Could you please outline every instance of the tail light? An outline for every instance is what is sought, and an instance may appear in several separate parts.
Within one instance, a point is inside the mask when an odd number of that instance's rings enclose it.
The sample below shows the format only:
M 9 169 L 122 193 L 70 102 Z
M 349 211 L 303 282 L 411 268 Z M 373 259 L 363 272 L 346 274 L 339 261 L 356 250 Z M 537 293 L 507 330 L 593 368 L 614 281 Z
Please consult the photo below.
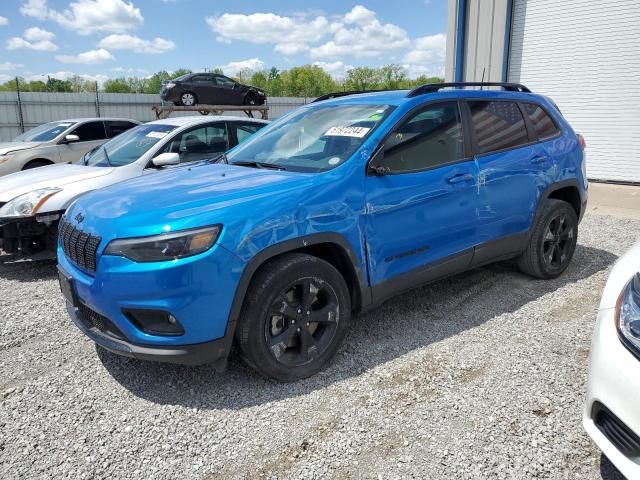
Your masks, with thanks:
M 586 147 L 586 142 L 584 138 L 581 134 L 577 134 L 578 141 L 581 149 L 583 151 L 585 151 Z

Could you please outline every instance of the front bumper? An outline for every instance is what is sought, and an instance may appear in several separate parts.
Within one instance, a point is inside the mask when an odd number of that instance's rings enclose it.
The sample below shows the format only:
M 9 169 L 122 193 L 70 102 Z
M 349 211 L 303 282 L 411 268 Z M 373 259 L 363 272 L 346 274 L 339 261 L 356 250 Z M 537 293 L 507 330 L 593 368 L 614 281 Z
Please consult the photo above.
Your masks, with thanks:
M 72 279 L 75 296 L 75 307 L 68 303 L 67 308 L 75 324 L 95 342 L 114 353 L 142 359 L 185 364 L 224 363 L 232 341 L 235 325 L 229 322 L 232 302 L 243 265 L 239 258 L 218 245 L 214 245 L 210 250 L 200 255 L 173 261 L 149 263 L 137 263 L 121 257 L 107 255 L 98 257 L 97 269 L 95 273 L 86 272 L 71 262 L 59 247 L 58 253 L 59 269 Z M 177 319 L 185 332 L 178 335 L 165 335 L 148 333 L 139 325 L 134 324 L 126 314 L 129 310 L 167 312 Z M 118 332 L 117 338 L 87 322 L 86 311 L 99 315 Z
M 590 363 L 587 398 L 583 416 L 584 428 L 601 450 L 626 478 L 640 478 L 640 456 L 625 451 L 624 445 L 635 445 L 634 435 L 640 441 L 640 409 L 637 402 L 640 397 L 640 360 L 623 345 L 618 337 L 614 320 L 615 308 L 607 308 L 599 311 L 597 324 L 594 333 Z M 621 435 L 624 441 L 621 448 L 620 434 L 605 427 L 597 420 L 597 412 L 602 410 L 601 405 L 608 411 L 608 416 L 615 419 L 630 432 Z
M 211 364 L 216 370 L 221 371 L 226 367 L 227 358 L 232 344 L 234 328 L 229 328 L 227 333 L 223 338 L 203 343 L 197 344 L 168 347 L 139 345 L 111 336 L 88 322 L 79 309 L 66 302 L 67 311 L 75 324 L 81 331 L 98 345 L 111 352 L 123 356 L 144 360 L 189 365 Z
M 179 94 L 178 89 L 174 87 L 175 88 L 165 89 L 163 88 L 160 92 L 160 97 L 162 101 L 169 102 L 177 102 L 179 99 Z

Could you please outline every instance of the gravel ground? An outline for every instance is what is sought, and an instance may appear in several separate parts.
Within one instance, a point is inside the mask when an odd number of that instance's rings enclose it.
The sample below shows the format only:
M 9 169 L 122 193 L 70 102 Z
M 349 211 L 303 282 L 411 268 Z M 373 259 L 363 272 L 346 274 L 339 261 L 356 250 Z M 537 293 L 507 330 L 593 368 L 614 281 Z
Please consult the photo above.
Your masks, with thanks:
M 217 374 L 207 367 L 188 368 L 135 361 L 100 351 L 69 322 L 59 293 L 53 265 L 0 267 L 0 454 L 0 478 L 203 478 L 501 478 L 614 479 L 620 477 L 583 432 L 581 422 L 590 339 L 601 291 L 612 263 L 640 236 L 640 221 L 587 214 L 582 224 L 574 262 L 561 278 L 551 281 L 531 280 L 504 263 L 484 268 L 408 293 L 356 318 L 346 343 L 332 367 L 313 378 L 294 384 L 276 384 L 262 379 L 234 359 L 225 373 Z

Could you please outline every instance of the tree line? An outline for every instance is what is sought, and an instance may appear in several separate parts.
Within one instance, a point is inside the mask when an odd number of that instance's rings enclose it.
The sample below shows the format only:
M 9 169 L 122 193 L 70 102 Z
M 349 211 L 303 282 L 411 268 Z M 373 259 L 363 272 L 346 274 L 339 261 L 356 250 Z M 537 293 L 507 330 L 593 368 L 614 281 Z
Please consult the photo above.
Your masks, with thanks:
M 429 77 L 424 75 L 411 79 L 404 68 L 398 65 L 391 64 L 379 68 L 363 67 L 356 67 L 348 70 L 345 77 L 338 79 L 331 76 L 327 71 L 316 65 L 305 65 L 283 70 L 273 67 L 267 70 L 257 71 L 246 69 L 231 77 L 242 83 L 252 85 L 262 89 L 270 96 L 314 97 L 336 91 L 388 89 L 406 89 L 427 83 L 438 83 L 444 81 L 439 77 Z M 107 93 L 145 93 L 158 94 L 163 81 L 171 80 L 192 71 L 182 68 L 172 72 L 161 71 L 147 77 L 121 77 L 106 80 L 99 91 Z M 18 85 L 23 92 L 96 92 L 97 83 L 77 76 L 64 80 L 49 77 L 46 82 L 39 80 L 26 81 L 20 78 L 11 80 L 0 85 L 0 91 L 15 91 Z M 222 70 L 218 68 L 209 71 L 224 74 Z

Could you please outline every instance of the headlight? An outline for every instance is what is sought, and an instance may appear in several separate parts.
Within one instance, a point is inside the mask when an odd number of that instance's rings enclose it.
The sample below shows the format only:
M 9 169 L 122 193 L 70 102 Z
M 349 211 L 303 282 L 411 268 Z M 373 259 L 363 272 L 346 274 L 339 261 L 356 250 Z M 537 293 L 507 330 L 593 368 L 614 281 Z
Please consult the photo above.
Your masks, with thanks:
M 209 227 L 176 232 L 154 236 L 112 240 L 104 250 L 105 255 L 123 256 L 137 262 L 157 262 L 183 258 L 203 253 L 213 246 L 219 235 L 222 226 L 217 225 Z
M 6 203 L 0 210 L 0 217 L 27 217 L 35 215 L 45 202 L 54 195 L 63 190 L 59 188 L 44 188 L 27 193 L 19 196 Z
M 165 83 L 165 88 L 167 88 L 167 89 L 175 87 L 177 85 L 174 83 L 167 83 L 166 85 Z
M 616 319 L 618 331 L 624 342 L 629 346 L 640 352 L 640 274 L 636 274 L 630 282 L 626 285 L 617 301 L 616 308 Z
M 4 163 L 10 160 L 14 157 L 14 153 L 12 152 L 7 152 L 9 153 L 1 154 L 0 155 L 0 164 Z

